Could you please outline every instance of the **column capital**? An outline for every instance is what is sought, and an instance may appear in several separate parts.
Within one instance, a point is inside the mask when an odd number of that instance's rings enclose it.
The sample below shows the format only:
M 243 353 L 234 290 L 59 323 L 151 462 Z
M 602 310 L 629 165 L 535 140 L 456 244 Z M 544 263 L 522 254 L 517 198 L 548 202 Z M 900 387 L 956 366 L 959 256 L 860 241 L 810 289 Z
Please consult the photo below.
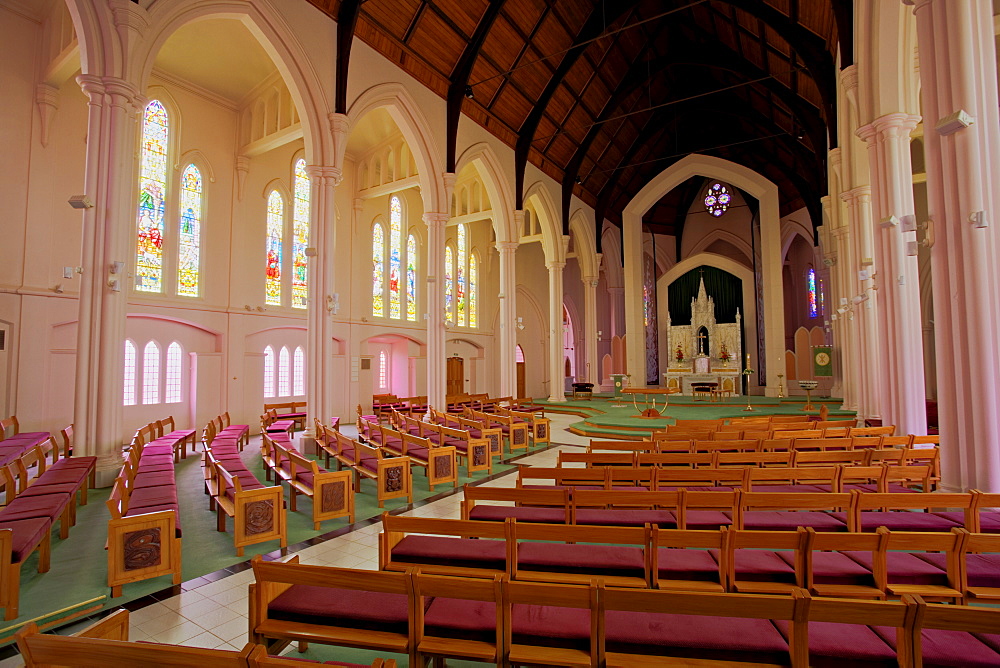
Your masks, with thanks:
M 855 131 L 855 135 L 870 145 L 877 133 L 877 131 L 874 125 L 870 123 L 861 126 Z
M 516 241 L 498 241 L 494 243 L 495 247 L 501 254 L 505 252 L 512 252 L 516 251 L 520 244 Z
M 870 185 L 862 185 L 846 191 L 842 192 L 840 196 L 843 201 L 850 204 L 856 201 L 863 201 L 870 200 L 872 190 Z
M 842 161 L 842 149 L 838 147 L 828 151 L 828 160 L 831 166 L 835 168 L 839 167 Z
M 859 76 L 857 64 L 856 63 L 842 69 L 840 73 L 840 79 L 842 84 L 847 92 L 852 93 L 856 90 L 859 84 Z
M 551 261 L 544 264 L 550 271 L 557 270 L 562 270 L 566 265 L 566 261 Z
M 585 287 L 589 287 L 596 288 L 599 283 L 599 278 L 595 276 L 582 276 L 581 281 Z
M 439 212 L 425 212 L 422 217 L 423 220 L 428 227 L 435 226 L 444 226 L 450 218 L 450 214 Z
M 82 90 L 88 96 L 90 104 L 104 104 L 106 95 L 111 98 L 111 103 L 120 106 L 139 107 L 144 99 L 136 86 L 127 80 L 116 77 L 103 77 L 95 75 L 81 74 L 76 79 Z
M 874 120 L 871 125 L 881 134 L 900 136 L 908 138 L 910 133 L 915 129 L 922 117 L 919 115 L 908 114 L 904 112 L 896 112 L 884 115 Z
M 343 174 L 342 169 L 333 166 L 313 165 L 307 165 L 306 170 L 310 178 L 319 182 L 328 179 L 332 181 L 334 186 L 339 185 L 343 178 Z

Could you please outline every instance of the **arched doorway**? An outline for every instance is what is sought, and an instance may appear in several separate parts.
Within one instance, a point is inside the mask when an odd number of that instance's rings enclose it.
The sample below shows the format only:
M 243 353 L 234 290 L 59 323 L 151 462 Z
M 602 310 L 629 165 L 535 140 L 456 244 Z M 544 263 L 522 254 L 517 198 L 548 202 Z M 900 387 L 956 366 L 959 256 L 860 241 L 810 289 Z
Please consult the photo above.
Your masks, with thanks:
M 525 397 L 525 360 L 522 347 L 518 344 L 515 348 L 516 376 L 516 385 L 517 397 L 521 398 Z

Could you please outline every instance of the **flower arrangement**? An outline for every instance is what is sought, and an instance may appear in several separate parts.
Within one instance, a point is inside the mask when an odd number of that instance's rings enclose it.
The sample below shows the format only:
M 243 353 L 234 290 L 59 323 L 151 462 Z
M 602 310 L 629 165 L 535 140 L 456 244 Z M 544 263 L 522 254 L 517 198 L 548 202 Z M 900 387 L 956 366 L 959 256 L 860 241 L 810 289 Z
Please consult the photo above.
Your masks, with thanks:
M 743 375 L 748 377 L 754 373 L 756 373 L 754 369 L 750 368 L 750 355 L 751 354 L 747 353 L 746 358 L 746 363 L 745 367 L 742 372 L 742 376 Z
M 675 358 L 678 363 L 683 362 L 685 358 L 684 353 L 680 344 L 678 344 L 675 354 Z
M 719 355 L 719 359 L 726 363 L 730 362 L 731 356 L 728 350 L 725 343 L 722 343 L 720 349 Z

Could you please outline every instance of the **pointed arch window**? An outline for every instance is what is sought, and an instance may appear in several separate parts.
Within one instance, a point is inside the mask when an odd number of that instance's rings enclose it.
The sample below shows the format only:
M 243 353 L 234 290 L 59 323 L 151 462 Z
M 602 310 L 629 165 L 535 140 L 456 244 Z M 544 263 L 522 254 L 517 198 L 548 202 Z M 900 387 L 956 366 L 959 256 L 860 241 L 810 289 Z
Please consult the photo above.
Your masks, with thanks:
M 454 283 L 453 279 L 454 273 L 454 255 L 451 246 L 447 246 L 445 250 L 445 307 L 447 320 L 454 321 Z
M 284 214 L 284 200 L 277 191 L 272 190 L 267 198 L 266 249 L 265 300 L 268 305 L 281 305 L 281 291 Z
M 300 159 L 295 162 L 294 175 L 293 234 L 292 251 L 292 307 L 303 309 L 307 307 L 308 287 L 308 271 L 306 250 L 308 246 L 310 227 L 310 184 L 304 159 Z
M 295 348 L 293 356 L 293 396 L 301 396 L 305 394 L 304 386 L 305 382 L 304 373 L 304 352 L 301 346 Z
M 379 223 L 374 223 L 373 228 L 372 257 L 373 269 L 372 315 L 379 317 L 384 316 L 384 265 L 385 243 L 383 226 Z
M 402 211 L 401 203 L 398 196 L 393 196 L 390 200 L 389 251 L 389 317 L 393 319 L 399 319 L 401 315 L 400 307 L 401 301 L 400 293 L 401 241 Z
M 818 315 L 817 288 L 816 287 L 816 274 L 814 268 L 808 268 L 806 281 L 807 285 L 808 309 L 809 317 L 815 319 Z
M 137 373 L 136 362 L 136 348 L 134 343 L 126 338 L 124 352 L 124 368 L 123 405 L 128 406 L 136 405 L 136 377 Z
M 524 357 L 523 350 L 519 344 L 517 344 L 515 350 L 515 363 L 524 363 Z
M 478 263 L 476 255 L 472 254 L 469 261 L 468 288 L 469 327 L 474 328 L 478 326 L 477 306 L 478 278 Z
M 406 274 L 406 312 L 408 321 L 416 321 L 417 317 L 416 310 L 416 271 L 417 249 L 415 236 L 411 234 L 407 237 L 406 254 L 407 267 Z
M 287 348 L 283 346 L 279 352 L 278 361 L 278 380 L 277 395 L 280 397 L 290 396 L 290 365 L 289 352 Z
M 181 177 L 180 218 L 178 240 L 178 261 L 177 294 L 181 296 L 197 297 L 199 293 L 200 265 L 200 235 L 202 215 L 203 184 L 200 170 L 193 164 L 188 164 Z
M 383 349 L 379 354 L 379 365 L 378 369 L 379 389 L 384 390 L 388 390 L 388 361 L 386 352 Z
M 273 348 L 269 345 L 264 350 L 264 398 L 273 398 L 275 395 L 275 358 Z
M 165 387 L 165 403 L 180 403 L 182 394 L 181 390 L 182 372 L 182 350 L 180 344 L 175 341 L 170 344 L 167 349 L 166 360 Z
M 153 341 L 149 341 L 144 348 L 143 357 L 143 390 L 142 403 L 146 405 L 159 403 L 160 347 Z
M 137 220 L 138 232 L 135 279 L 136 291 L 158 293 L 163 292 L 163 241 L 169 137 L 169 119 L 166 108 L 160 101 L 154 99 L 147 104 L 143 116 L 140 165 L 138 214 Z
M 456 282 L 457 322 L 458 326 L 465 326 L 466 322 L 466 278 L 467 254 L 466 226 L 459 223 L 457 231 L 457 253 Z

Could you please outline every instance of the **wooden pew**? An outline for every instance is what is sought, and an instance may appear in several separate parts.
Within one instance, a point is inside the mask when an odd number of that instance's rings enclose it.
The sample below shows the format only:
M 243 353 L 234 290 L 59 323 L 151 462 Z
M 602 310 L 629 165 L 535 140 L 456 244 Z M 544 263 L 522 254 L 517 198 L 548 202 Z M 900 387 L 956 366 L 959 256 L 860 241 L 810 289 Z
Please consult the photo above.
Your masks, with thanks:
M 276 420 L 292 420 L 300 430 L 305 429 L 307 418 L 305 411 L 307 407 L 307 402 L 301 401 L 300 402 L 293 401 L 289 402 L 268 403 L 264 404 L 264 413 L 268 413 L 274 411 Z
M 379 562 L 381 570 L 400 571 L 416 568 L 425 573 L 471 577 L 491 577 L 509 574 L 510 551 L 508 537 L 512 520 L 493 522 L 407 517 L 383 514 L 383 529 L 379 536 Z

